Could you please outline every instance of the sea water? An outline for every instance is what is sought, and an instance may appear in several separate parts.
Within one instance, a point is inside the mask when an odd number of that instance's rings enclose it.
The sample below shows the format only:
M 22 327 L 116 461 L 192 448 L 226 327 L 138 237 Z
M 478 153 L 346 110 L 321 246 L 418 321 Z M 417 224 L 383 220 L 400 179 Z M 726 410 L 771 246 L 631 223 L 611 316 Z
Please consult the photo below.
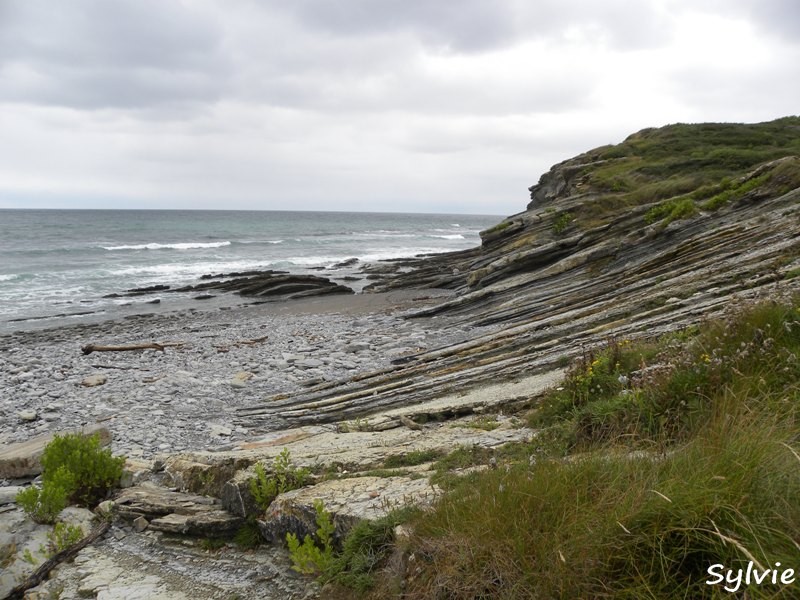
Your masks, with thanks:
M 112 210 L 0 210 L 0 331 L 19 329 L 28 321 L 45 321 L 48 327 L 102 313 L 112 316 L 116 308 L 131 304 L 131 298 L 106 298 L 102 297 L 132 288 L 160 285 L 178 286 L 197 283 L 201 275 L 261 269 L 340 276 L 330 267 L 353 257 L 365 262 L 466 249 L 480 244 L 479 232 L 499 222 L 500 216 L 322 212 L 248 211 Z

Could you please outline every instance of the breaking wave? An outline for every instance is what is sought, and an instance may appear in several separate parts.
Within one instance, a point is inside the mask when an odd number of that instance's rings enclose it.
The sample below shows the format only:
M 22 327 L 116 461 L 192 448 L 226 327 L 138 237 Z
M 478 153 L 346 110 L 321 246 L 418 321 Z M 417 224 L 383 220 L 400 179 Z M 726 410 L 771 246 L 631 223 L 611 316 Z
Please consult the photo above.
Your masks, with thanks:
M 165 244 L 153 243 L 135 245 L 103 246 L 103 249 L 109 251 L 132 250 L 151 250 L 170 249 L 185 250 L 190 249 L 217 248 L 231 245 L 231 241 L 225 241 L 221 242 L 208 242 L 210 243 L 193 242 Z

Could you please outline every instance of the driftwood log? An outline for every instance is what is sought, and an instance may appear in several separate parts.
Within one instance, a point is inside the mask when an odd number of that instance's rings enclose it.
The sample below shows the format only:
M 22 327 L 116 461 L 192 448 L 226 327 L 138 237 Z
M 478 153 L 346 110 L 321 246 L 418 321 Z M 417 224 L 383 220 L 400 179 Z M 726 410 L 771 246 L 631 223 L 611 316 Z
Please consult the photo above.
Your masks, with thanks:
M 105 534 L 111 526 L 111 521 L 104 521 L 94 528 L 90 534 L 71 546 L 57 553 L 45 562 L 24 581 L 12 589 L 2 600 L 21 600 L 27 590 L 40 584 L 54 568 L 64 561 L 70 560 L 76 556 L 81 550 Z
M 158 343 L 153 342 L 149 343 L 146 343 L 122 346 L 109 346 L 90 344 L 81 347 L 82 355 L 88 355 L 94 352 L 110 352 L 129 351 L 149 349 L 157 350 L 163 352 L 166 347 L 176 347 L 183 346 L 184 342 L 166 343 Z

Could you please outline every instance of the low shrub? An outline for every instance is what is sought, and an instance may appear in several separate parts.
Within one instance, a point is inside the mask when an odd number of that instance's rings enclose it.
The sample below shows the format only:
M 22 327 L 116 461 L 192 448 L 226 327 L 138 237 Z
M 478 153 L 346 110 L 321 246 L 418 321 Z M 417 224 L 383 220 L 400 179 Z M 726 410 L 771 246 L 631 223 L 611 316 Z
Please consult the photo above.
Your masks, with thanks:
M 39 523 L 54 523 L 60 512 L 68 505 L 71 494 L 75 486 L 75 477 L 67 468 L 62 466 L 54 472 L 48 475 L 41 488 L 31 486 L 19 492 L 16 497 L 16 502 L 30 518 Z
M 306 535 L 301 543 L 296 535 L 290 532 L 285 536 L 293 564 L 292 568 L 299 573 L 323 575 L 330 571 L 334 556 L 333 537 L 335 529 L 331 515 L 325 508 L 321 500 L 315 500 L 314 505 L 316 516 L 317 531 L 314 537 Z
M 664 226 L 668 225 L 672 222 L 678 220 L 686 219 L 696 214 L 697 209 L 693 201 L 690 197 L 684 197 L 666 201 L 659 204 L 650 209 L 645 215 L 645 223 L 651 224 L 662 221 Z
M 574 220 L 574 216 L 569 212 L 564 212 L 555 219 L 552 226 L 553 233 L 557 235 L 564 233 Z
M 353 527 L 344 540 L 341 553 L 335 556 L 323 580 L 354 591 L 361 595 L 371 589 L 375 584 L 376 572 L 394 550 L 395 528 L 400 524 L 409 520 L 417 511 L 413 508 L 409 507 L 393 511 L 376 521 L 363 520 Z
M 256 503 L 262 510 L 266 510 L 274 499 L 280 494 L 305 486 L 310 478 L 310 473 L 308 469 L 295 467 L 292 462 L 289 450 L 284 448 L 274 460 L 269 475 L 263 465 L 259 463 L 255 465 L 254 469 L 256 477 L 250 481 L 250 490 Z
M 83 531 L 81 527 L 76 525 L 71 525 L 61 522 L 55 524 L 53 530 L 48 533 L 49 550 L 52 556 L 72 546 L 80 541 L 83 537 Z
M 40 523 L 53 523 L 60 512 L 71 503 L 87 506 L 93 506 L 105 497 L 112 488 L 117 485 L 121 476 L 125 457 L 112 457 L 110 450 L 101 448 L 99 435 L 85 436 L 78 434 L 70 434 L 62 436 L 57 435 L 45 448 L 41 461 L 43 470 L 41 489 L 32 486 L 20 492 L 15 500 L 31 518 Z
M 84 506 L 93 506 L 106 497 L 108 491 L 118 484 L 126 458 L 112 456 L 110 449 L 102 449 L 99 435 L 86 436 L 79 434 L 70 434 L 62 436 L 56 436 L 46 447 L 42 456 L 43 480 L 46 484 L 50 474 L 62 468 L 71 473 L 74 479 L 74 486 L 70 494 L 69 501 Z

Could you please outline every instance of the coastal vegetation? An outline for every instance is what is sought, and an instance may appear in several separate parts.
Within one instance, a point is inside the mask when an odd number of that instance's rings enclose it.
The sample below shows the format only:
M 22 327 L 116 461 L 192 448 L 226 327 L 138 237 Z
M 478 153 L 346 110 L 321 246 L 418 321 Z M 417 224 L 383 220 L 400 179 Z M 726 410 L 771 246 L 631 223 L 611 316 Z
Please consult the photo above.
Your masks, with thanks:
M 664 224 L 691 216 L 701 211 L 714 211 L 732 201 L 751 196 L 781 195 L 800 185 L 800 117 L 788 117 L 768 123 L 752 124 L 677 124 L 655 129 L 646 129 L 630 136 L 621 144 L 601 147 L 579 157 L 582 165 L 574 175 L 580 186 L 575 190 L 585 197 L 576 208 L 576 222 L 588 227 L 603 225 L 626 209 L 653 204 L 645 216 L 646 225 L 665 220 Z
M 796 298 L 740 308 L 722 318 L 655 339 L 609 341 L 605 347 L 586 351 L 572 366 L 563 383 L 551 392 L 527 418 L 540 432 L 530 443 L 514 445 L 495 457 L 498 467 L 447 479 L 447 491 L 430 511 L 417 513 L 411 521 L 413 534 L 404 551 L 414 556 L 416 568 L 406 582 L 405 598 L 496 598 L 618 597 L 639 598 L 727 597 L 727 590 L 706 584 L 712 564 L 739 570 L 751 562 L 759 569 L 796 564 L 800 553 L 800 446 L 800 300 Z M 462 448 L 441 460 L 443 474 L 456 465 L 488 463 L 489 453 Z M 777 597 L 779 584 L 748 587 L 749 598 Z M 399 583 L 386 577 L 373 597 L 383 597 Z
M 800 279 L 800 118 L 753 125 L 677 125 L 639 132 L 616 146 L 599 148 L 554 166 L 531 190 L 530 208 L 483 232 L 483 246 L 469 251 L 384 263 L 370 275 L 372 290 L 412 290 L 401 314 L 371 308 L 363 319 L 349 314 L 314 321 L 282 310 L 277 318 L 243 310 L 213 319 L 198 311 L 191 326 L 173 316 L 115 325 L 117 339 L 139 340 L 143 331 L 177 332 L 186 343 L 167 353 L 125 354 L 130 366 L 101 385 L 78 390 L 91 406 L 108 396 L 148 400 L 159 386 L 198 400 L 189 419 L 169 401 L 160 408 L 172 428 L 145 441 L 133 425 L 118 428 L 117 448 L 168 448 L 155 461 L 129 460 L 130 487 L 120 492 L 107 518 L 130 521 L 133 532 L 114 546 L 139 557 L 138 535 L 190 536 L 213 557 L 168 550 L 180 567 L 161 580 L 232 565 L 216 589 L 231 589 L 231 597 L 436 598 L 768 598 L 796 596 L 800 533 Z M 30 492 L 29 514 L 45 520 L 69 499 L 78 476 L 59 465 L 49 465 L 43 490 Z M 264 576 L 264 556 L 255 549 L 266 543 L 288 544 L 287 566 L 318 579 L 312 594 L 311 578 Z M 120 565 L 97 549 L 103 565 L 64 569 L 51 584 L 86 590 L 106 565 Z M 61 397 L 92 367 L 62 353 Z M 219 390 L 228 390 L 229 416 L 219 424 Z M 30 377 L 22 364 L 8 380 L 23 389 Z M 213 437 L 201 450 L 198 444 L 203 419 Z M 173 589 L 194 591 L 199 583 L 191 575 Z M 36 428 L 35 413 L 19 413 L 20 422 Z M 421 294 L 419 288 L 449 288 L 453 294 Z M 0 549 L 20 566 L 26 554 Z M 74 351 L 74 334 L 57 343 Z M 33 403 L 24 408 L 58 410 Z
M 289 450 L 285 447 L 274 460 L 269 474 L 263 465 L 258 462 L 254 467 L 255 476 L 250 483 L 250 491 L 255 501 L 260 508 L 265 511 L 277 496 L 282 493 L 303 487 L 307 483 L 310 476 L 310 470 L 295 466 L 292 462 Z
M 40 523 L 54 523 L 60 512 L 70 504 L 92 507 L 105 497 L 119 483 L 125 458 L 112 456 L 110 450 L 101 448 L 99 435 L 87 436 L 79 434 L 69 434 L 62 436 L 57 435 L 45 448 L 41 459 L 42 469 L 42 487 L 29 486 L 16 496 L 17 502 L 31 518 Z

